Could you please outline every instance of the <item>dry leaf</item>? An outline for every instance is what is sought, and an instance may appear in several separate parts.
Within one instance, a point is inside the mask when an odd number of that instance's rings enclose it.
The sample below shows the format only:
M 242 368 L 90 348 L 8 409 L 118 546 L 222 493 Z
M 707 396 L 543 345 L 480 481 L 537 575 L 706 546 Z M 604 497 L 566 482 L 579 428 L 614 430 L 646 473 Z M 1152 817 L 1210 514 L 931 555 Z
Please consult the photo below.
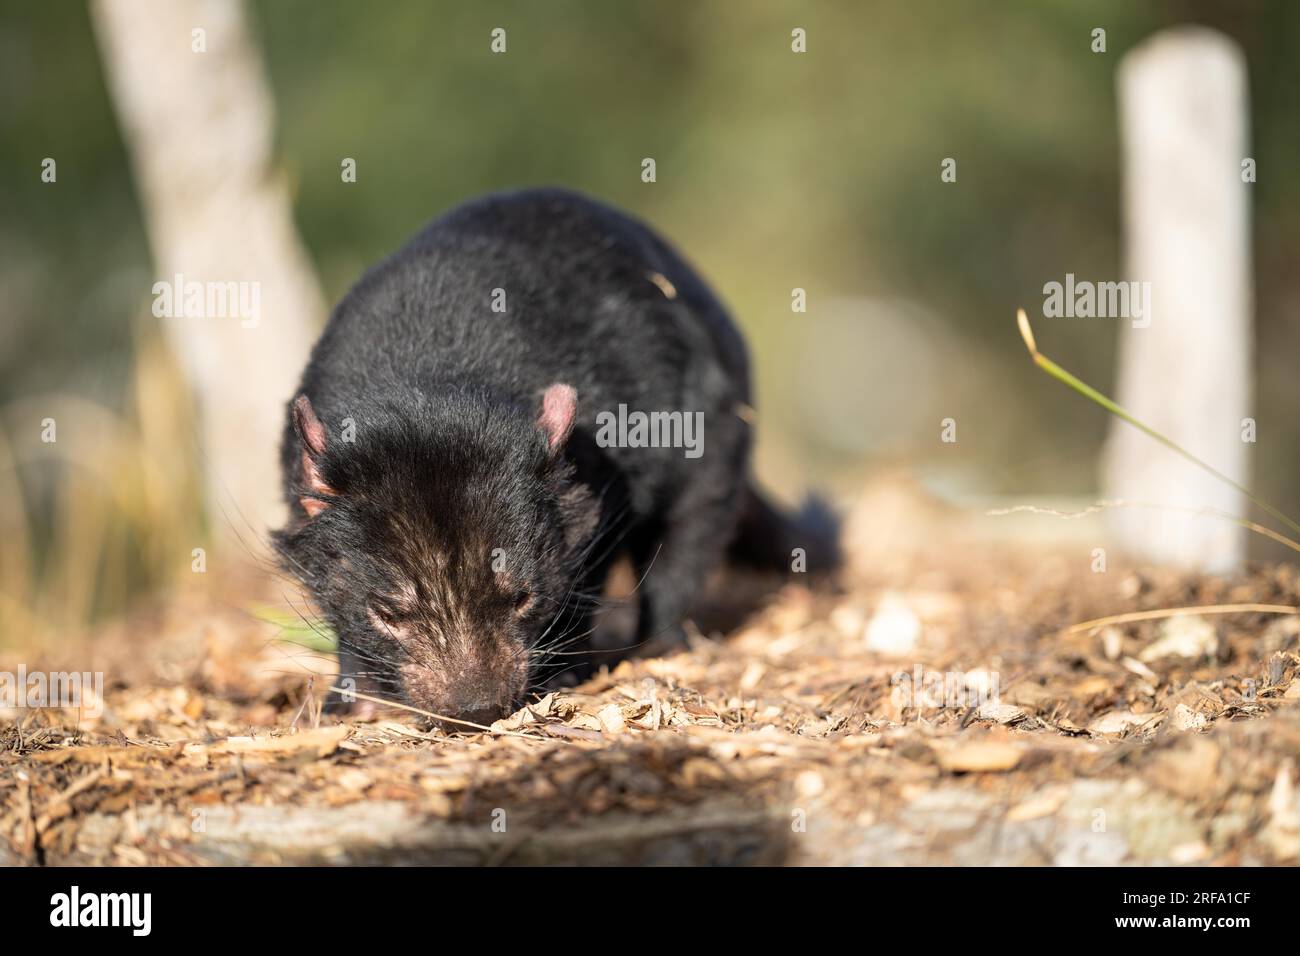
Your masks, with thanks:
M 1100 675 L 1091 675 L 1074 686 L 1071 696 L 1083 700 L 1101 694 L 1112 692 L 1116 687 L 1116 678 Z
M 1131 657 L 1125 657 L 1121 663 L 1128 670 L 1136 675 L 1153 684 L 1159 684 L 1159 677 L 1152 669 L 1141 662 Z
M 1026 715 L 1023 710 L 1010 704 L 997 700 L 988 700 L 981 704 L 976 711 L 976 716 L 980 719 L 991 720 L 1001 724 L 1007 724 L 1023 719 Z
M 1300 811 L 1297 807 L 1293 778 L 1293 761 L 1288 757 L 1278 769 L 1268 801 L 1269 820 L 1264 835 L 1275 855 L 1282 859 L 1292 859 L 1300 855 Z
M 597 715 L 601 729 L 604 733 L 616 734 L 624 732 L 627 726 L 621 710 L 617 704 L 609 704 L 600 710 Z
M 1010 822 L 1023 822 L 1052 815 L 1063 805 L 1069 793 L 1069 788 L 1063 785 L 1053 785 L 1029 796 L 1008 811 L 1005 818 Z
M 1218 765 L 1221 754 L 1219 746 L 1209 738 L 1199 736 L 1188 739 L 1176 747 L 1167 750 L 1158 755 L 1150 773 L 1150 779 L 1171 792 L 1188 799 L 1201 798 L 1215 790 L 1218 780 Z
M 1116 660 L 1121 656 L 1123 645 L 1123 634 L 1119 629 L 1113 626 L 1108 626 L 1102 630 L 1100 637 L 1104 656 L 1109 660 Z
M 984 738 L 965 741 L 938 750 L 938 757 L 941 768 L 950 772 L 1003 772 L 1013 769 L 1021 760 L 1024 751 L 1008 741 Z
M 1087 729 L 1094 734 L 1121 734 L 1130 728 L 1141 729 L 1148 729 L 1156 723 L 1163 715 L 1155 714 L 1137 714 L 1132 712 L 1115 710 L 1103 715 L 1089 723 Z
M 211 745 L 208 749 L 213 753 L 270 754 L 289 754 L 314 749 L 319 758 L 333 753 L 350 732 L 349 726 L 339 725 L 278 736 L 255 736 L 228 737 Z

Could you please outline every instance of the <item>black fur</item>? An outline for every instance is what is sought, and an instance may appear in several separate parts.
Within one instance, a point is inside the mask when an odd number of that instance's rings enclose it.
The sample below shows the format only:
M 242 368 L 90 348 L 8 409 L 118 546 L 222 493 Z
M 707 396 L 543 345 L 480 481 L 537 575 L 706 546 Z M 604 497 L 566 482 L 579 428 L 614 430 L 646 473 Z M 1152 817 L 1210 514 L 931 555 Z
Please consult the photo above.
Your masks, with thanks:
M 281 454 L 291 519 L 274 537 L 287 567 L 304 579 L 339 638 L 341 673 L 385 697 L 399 696 L 438 714 L 484 723 L 516 706 L 550 654 L 583 648 L 592 611 L 613 558 L 626 552 L 638 570 L 639 640 L 678 629 L 708 572 L 724 557 L 743 510 L 757 517 L 749 536 L 781 543 L 766 563 L 787 563 L 789 555 L 778 517 L 747 489 L 749 375 L 744 343 L 717 299 L 673 250 L 644 226 L 615 210 L 570 192 L 548 189 L 490 196 L 455 208 L 362 278 L 336 308 L 303 376 L 301 390 L 324 429 L 324 449 L 317 454 L 291 406 Z M 595 416 L 623 404 L 631 410 L 703 412 L 703 455 L 688 459 L 681 448 L 598 447 Z M 572 432 L 552 451 L 540 419 L 544 390 L 560 383 L 576 388 L 577 412 Z M 504 289 L 506 312 L 492 311 L 493 289 Z

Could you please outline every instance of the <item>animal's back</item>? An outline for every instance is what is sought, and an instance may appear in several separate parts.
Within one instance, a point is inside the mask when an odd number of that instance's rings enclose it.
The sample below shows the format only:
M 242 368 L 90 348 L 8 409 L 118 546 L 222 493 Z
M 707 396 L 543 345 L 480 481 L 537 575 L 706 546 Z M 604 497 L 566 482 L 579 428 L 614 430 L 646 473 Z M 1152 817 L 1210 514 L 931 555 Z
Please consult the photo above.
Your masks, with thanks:
M 473 382 L 522 401 L 556 380 L 576 385 L 583 409 L 612 408 L 622 401 L 635 408 L 711 410 L 723 401 L 749 401 L 748 365 L 743 341 L 712 292 L 669 246 L 642 224 L 602 204 L 565 190 L 545 189 L 493 195 L 459 206 L 429 225 L 396 254 L 370 271 L 339 305 L 313 356 L 304 385 L 320 384 L 326 392 L 400 383 L 428 388 L 451 382 Z

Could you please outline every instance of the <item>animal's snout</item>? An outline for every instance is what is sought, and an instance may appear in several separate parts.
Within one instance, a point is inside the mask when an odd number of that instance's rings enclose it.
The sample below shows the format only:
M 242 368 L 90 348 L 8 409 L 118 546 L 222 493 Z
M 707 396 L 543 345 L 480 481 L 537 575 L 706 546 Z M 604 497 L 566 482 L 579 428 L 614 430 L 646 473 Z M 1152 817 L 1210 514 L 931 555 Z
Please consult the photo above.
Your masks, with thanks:
M 411 703 L 428 712 L 443 729 L 452 732 L 474 732 L 467 724 L 487 726 L 513 712 L 515 702 L 523 697 L 526 674 L 522 671 L 503 675 L 487 668 L 460 668 L 434 669 L 408 665 L 402 671 L 405 695 Z
M 469 702 L 451 707 L 454 712 L 442 715 L 456 720 L 483 726 L 487 726 L 509 714 L 511 709 L 504 703 Z M 453 724 L 450 729 L 469 730 L 462 724 Z

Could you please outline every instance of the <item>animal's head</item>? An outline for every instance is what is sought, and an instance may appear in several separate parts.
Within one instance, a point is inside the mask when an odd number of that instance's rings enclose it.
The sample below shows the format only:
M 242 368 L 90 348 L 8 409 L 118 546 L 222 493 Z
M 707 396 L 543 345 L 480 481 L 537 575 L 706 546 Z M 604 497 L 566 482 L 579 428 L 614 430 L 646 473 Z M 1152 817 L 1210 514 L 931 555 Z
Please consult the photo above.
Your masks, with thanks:
M 399 409 L 391 404 L 367 404 L 351 417 L 351 433 L 321 420 L 305 394 L 292 403 L 293 482 L 290 523 L 274 537 L 286 567 L 305 582 L 338 637 L 343 680 L 353 679 L 441 716 L 487 724 L 518 707 L 528 686 L 532 652 L 560 626 L 582 555 L 598 524 L 598 503 L 586 487 L 574 482 L 564 451 L 576 418 L 577 395 L 572 387 L 558 383 L 546 389 L 537 408 L 528 411 L 467 394 L 416 398 Z

